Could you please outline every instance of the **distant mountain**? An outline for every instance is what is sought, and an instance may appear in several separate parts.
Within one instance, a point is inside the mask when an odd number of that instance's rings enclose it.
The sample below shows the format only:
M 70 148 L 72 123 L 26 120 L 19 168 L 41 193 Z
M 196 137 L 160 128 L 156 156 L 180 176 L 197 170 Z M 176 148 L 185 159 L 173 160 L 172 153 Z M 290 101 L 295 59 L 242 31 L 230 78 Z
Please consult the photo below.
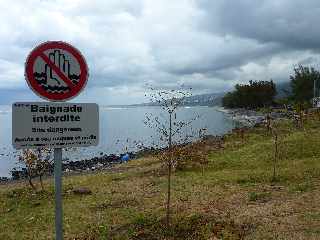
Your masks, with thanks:
M 220 106 L 222 103 L 222 97 L 226 94 L 223 92 L 219 93 L 215 93 L 205 94 L 195 95 L 188 97 L 186 97 L 182 105 L 185 106 Z M 130 106 L 158 106 L 161 104 L 157 103 L 143 103 L 141 104 L 135 104 Z
M 196 95 L 194 95 L 186 98 L 183 104 L 185 106 L 221 106 L 222 104 L 222 99 L 226 92 L 221 92 L 217 93 L 213 93 Z M 290 82 L 284 82 L 280 83 L 276 84 L 277 89 L 277 93 L 276 97 L 277 99 L 287 97 L 291 92 Z M 161 104 L 157 103 L 141 103 L 143 104 L 139 104 L 129 105 L 130 106 L 158 106 Z
M 222 99 L 225 94 L 225 93 L 223 92 L 219 93 L 215 93 L 196 95 L 185 98 L 184 105 L 193 106 L 214 106 L 221 105 L 222 103 Z
M 284 82 L 278 83 L 276 85 L 277 89 L 277 93 L 276 97 L 277 99 L 282 98 L 289 97 L 287 96 L 291 94 L 291 88 L 289 80 L 288 82 Z

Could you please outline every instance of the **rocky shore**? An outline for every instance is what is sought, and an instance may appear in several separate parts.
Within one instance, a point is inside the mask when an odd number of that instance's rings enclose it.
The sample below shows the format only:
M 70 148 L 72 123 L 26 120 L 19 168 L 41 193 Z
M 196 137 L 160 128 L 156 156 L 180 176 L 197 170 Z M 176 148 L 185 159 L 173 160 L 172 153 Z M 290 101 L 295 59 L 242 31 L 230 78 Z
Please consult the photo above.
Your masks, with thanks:
M 81 173 L 88 173 L 112 169 L 113 165 L 126 163 L 128 161 L 157 153 L 160 151 L 165 150 L 165 148 L 161 149 L 152 148 L 145 148 L 136 152 L 132 152 L 126 153 L 119 155 L 112 154 L 108 155 L 101 153 L 101 156 L 97 157 L 94 157 L 90 159 L 86 159 L 78 161 L 64 161 L 62 165 L 63 172 L 64 174 Z M 20 169 L 13 169 L 11 172 L 11 178 L 4 177 L 0 177 L 0 184 L 3 184 L 19 180 L 27 179 L 27 168 L 22 168 Z M 211 144 L 216 143 L 216 145 L 220 145 L 223 138 L 223 136 L 206 135 L 201 140 Z M 52 163 L 46 172 L 46 176 L 53 176 L 54 172 L 54 167 Z M 184 146 L 187 144 L 183 144 L 180 146 Z M 123 157 L 127 154 L 127 158 Z
M 101 170 L 109 169 L 115 164 L 119 164 L 124 163 L 123 156 L 127 154 L 130 160 L 144 156 L 148 154 L 152 154 L 159 150 L 152 148 L 146 148 L 137 152 L 133 152 L 117 155 L 114 154 L 108 155 L 101 153 L 101 156 L 91 158 L 78 161 L 63 161 L 62 168 L 64 173 L 81 172 L 89 172 Z M 225 113 L 237 123 L 236 129 L 243 127 L 252 127 L 263 124 L 266 121 L 267 113 L 258 112 L 253 110 L 243 109 L 231 109 L 219 108 L 217 110 Z M 0 183 L 4 183 L 16 180 L 25 179 L 27 175 L 27 171 L 26 167 L 21 169 L 13 169 L 11 172 L 11 178 L 5 177 L 0 177 Z M 293 113 L 289 111 L 285 112 L 277 111 L 273 110 L 269 113 L 268 113 L 271 119 L 287 119 L 291 117 Z M 47 175 L 53 175 L 54 168 L 53 164 L 49 167 Z
M 276 111 L 278 109 L 271 109 L 271 113 L 264 113 L 253 110 L 243 109 L 244 108 L 230 109 L 220 108 L 217 110 L 225 113 L 230 116 L 232 120 L 233 120 L 241 126 L 248 127 L 253 127 L 264 123 L 266 119 L 267 115 L 269 115 L 271 119 L 286 119 L 290 118 L 293 114 L 293 112 L 289 111 L 286 112 Z
M 64 161 L 62 164 L 62 168 L 64 173 L 73 173 L 89 172 L 101 170 L 110 169 L 113 165 L 117 164 L 121 164 L 133 159 L 149 154 L 151 154 L 157 150 L 153 148 L 145 148 L 137 152 L 131 152 L 118 155 L 112 154 L 108 155 L 101 153 L 101 156 L 77 161 Z M 11 177 L 0 177 L 0 183 L 5 183 L 18 180 L 25 179 L 27 176 L 27 168 L 22 168 L 20 169 L 13 169 L 11 172 Z M 51 164 L 48 169 L 46 175 L 51 176 L 54 172 L 54 166 L 55 165 Z M 127 154 L 126 158 L 123 157 Z

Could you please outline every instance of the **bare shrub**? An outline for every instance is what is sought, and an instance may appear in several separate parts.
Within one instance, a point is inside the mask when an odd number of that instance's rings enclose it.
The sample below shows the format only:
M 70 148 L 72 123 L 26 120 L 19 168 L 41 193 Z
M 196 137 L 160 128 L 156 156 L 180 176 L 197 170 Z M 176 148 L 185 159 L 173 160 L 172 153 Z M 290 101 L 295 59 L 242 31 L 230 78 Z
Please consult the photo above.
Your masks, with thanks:
M 41 188 L 43 190 L 44 190 L 43 181 L 43 177 L 50 168 L 51 165 L 52 167 L 52 150 L 47 148 L 42 149 L 41 148 L 37 149 L 29 149 L 23 150 L 21 154 L 18 159 L 20 163 L 24 164 L 26 168 L 27 178 L 28 181 L 30 186 L 35 190 L 37 189 L 35 185 L 32 180 L 37 177 L 39 177 Z

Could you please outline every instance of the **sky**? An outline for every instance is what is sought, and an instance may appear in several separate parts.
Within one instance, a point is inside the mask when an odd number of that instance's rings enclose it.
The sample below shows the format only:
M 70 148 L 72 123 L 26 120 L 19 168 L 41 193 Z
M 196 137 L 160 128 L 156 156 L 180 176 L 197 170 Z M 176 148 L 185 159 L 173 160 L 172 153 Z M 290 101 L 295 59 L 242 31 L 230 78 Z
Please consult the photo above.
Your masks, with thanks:
M 320 33 L 319 29 L 320 15 L 320 0 L 314 0 L 181 0 L 64 0 L 0 0 L 0 104 L 7 104 L 17 101 L 33 101 L 42 100 L 29 89 L 24 77 L 24 67 L 27 56 L 33 48 L 45 41 L 56 40 L 68 42 L 80 50 L 85 57 L 89 68 L 89 78 L 87 86 L 75 100 L 79 102 L 95 102 L 106 105 L 139 103 L 145 101 L 144 95 L 150 87 L 170 89 L 180 86 L 192 87 L 194 94 L 228 91 L 237 83 L 244 83 L 250 80 L 268 80 L 272 79 L 276 82 L 288 81 L 294 67 L 301 64 L 319 68 Z

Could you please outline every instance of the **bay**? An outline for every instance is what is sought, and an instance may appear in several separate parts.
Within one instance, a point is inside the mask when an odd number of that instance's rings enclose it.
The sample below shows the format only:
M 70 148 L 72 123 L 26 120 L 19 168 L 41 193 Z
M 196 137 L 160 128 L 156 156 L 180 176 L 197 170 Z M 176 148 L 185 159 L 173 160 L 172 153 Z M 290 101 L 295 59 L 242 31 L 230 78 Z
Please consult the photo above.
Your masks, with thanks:
M 166 113 L 162 111 L 160 107 L 112 107 L 100 106 L 99 112 L 100 116 L 100 142 L 98 146 L 94 147 L 80 148 L 70 150 L 64 150 L 63 156 L 65 160 L 75 161 L 85 159 L 89 159 L 96 156 L 100 156 L 106 154 L 120 154 L 129 151 L 137 151 L 141 145 L 148 147 L 163 144 L 159 140 L 159 136 L 155 130 L 145 125 L 146 114 L 151 114 L 154 116 L 159 116 L 161 122 L 165 124 L 168 117 Z M 197 138 L 199 129 L 203 128 L 207 129 L 206 134 L 215 135 L 221 135 L 231 130 L 234 126 L 234 122 L 224 113 L 219 111 L 218 107 L 195 106 L 193 107 L 183 107 L 178 110 L 177 115 L 178 120 L 188 121 L 194 118 L 198 118 L 181 132 L 182 137 L 193 134 L 195 140 Z M 5 177 L 10 176 L 10 170 L 15 167 L 19 167 L 18 161 L 19 151 L 14 150 L 11 144 L 11 106 L 2 106 L 0 108 L 0 176 Z

